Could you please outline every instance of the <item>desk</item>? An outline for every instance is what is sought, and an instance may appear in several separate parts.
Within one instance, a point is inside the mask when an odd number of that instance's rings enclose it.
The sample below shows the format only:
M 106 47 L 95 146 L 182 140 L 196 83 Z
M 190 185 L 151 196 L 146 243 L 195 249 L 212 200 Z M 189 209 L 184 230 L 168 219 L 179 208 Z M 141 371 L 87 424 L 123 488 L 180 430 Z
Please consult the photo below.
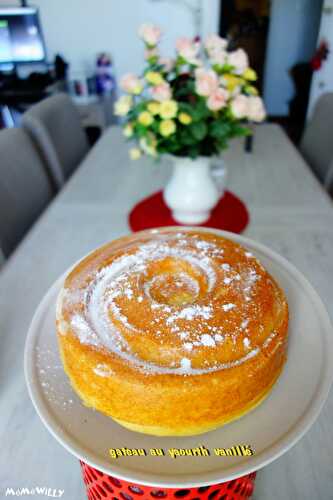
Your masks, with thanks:
M 120 129 L 110 128 L 92 149 L 81 166 L 33 228 L 0 273 L 0 318 L 1 324 L 0 379 L 0 437 L 1 443 L 0 466 L 0 496 L 4 497 L 6 486 L 14 488 L 40 486 L 64 489 L 63 500 L 83 500 L 85 496 L 78 461 L 59 445 L 43 426 L 30 402 L 25 384 L 23 370 L 23 350 L 28 327 L 36 307 L 49 287 L 73 262 L 102 243 L 128 233 L 127 215 L 132 206 L 145 196 L 161 188 L 170 174 L 170 168 L 166 162 L 156 165 L 146 158 L 130 163 L 126 148 Z M 333 318 L 333 205 L 280 128 L 275 125 L 263 125 L 256 128 L 252 154 L 244 154 L 243 141 L 235 141 L 224 157 L 229 169 L 229 188 L 245 201 L 250 211 L 251 219 L 245 235 L 266 244 L 294 263 L 304 274 L 318 291 Z M 333 497 L 333 394 L 331 394 L 318 420 L 305 437 L 284 456 L 258 473 L 255 500 L 327 500 Z

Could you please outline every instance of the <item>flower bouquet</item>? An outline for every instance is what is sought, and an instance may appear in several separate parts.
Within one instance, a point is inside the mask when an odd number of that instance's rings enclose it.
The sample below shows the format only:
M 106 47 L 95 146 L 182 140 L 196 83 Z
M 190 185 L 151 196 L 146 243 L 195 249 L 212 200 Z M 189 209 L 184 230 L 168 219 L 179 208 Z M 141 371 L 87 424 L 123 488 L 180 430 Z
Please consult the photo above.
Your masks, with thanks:
M 144 153 L 154 157 L 166 154 L 172 155 L 176 159 L 174 175 L 164 192 L 164 199 L 173 212 L 174 217 L 178 222 L 193 223 L 200 223 L 209 217 L 209 212 L 218 201 L 218 191 L 211 178 L 209 168 L 209 158 L 217 155 L 228 146 L 229 139 L 250 134 L 248 122 L 261 122 L 265 117 L 265 110 L 262 101 L 254 84 L 257 78 L 255 71 L 250 68 L 247 55 L 242 48 L 228 52 L 228 41 L 214 34 L 209 36 L 201 43 L 199 39 L 179 38 L 176 43 L 176 59 L 162 58 L 157 48 L 162 33 L 158 27 L 151 25 L 143 25 L 138 32 L 145 45 L 145 57 L 146 63 L 142 75 L 127 74 L 121 79 L 120 86 L 126 94 L 119 98 L 115 105 L 115 111 L 117 115 L 124 117 L 124 135 L 131 140 L 136 140 L 137 146 L 130 149 L 130 157 L 137 160 Z M 184 201 L 184 189 L 187 194 Z

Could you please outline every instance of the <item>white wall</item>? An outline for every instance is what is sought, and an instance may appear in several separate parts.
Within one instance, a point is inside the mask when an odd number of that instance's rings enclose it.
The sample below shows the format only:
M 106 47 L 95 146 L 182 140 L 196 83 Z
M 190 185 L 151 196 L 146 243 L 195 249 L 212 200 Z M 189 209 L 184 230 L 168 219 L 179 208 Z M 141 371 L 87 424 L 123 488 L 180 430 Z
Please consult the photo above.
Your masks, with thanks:
M 147 0 L 32 0 L 31 4 L 40 7 L 40 15 L 49 57 L 51 60 L 56 53 L 61 53 L 71 64 L 73 72 L 85 70 L 89 72 L 93 69 L 97 52 L 106 51 L 111 52 L 115 63 L 116 72 L 118 76 L 130 71 L 138 72 L 142 71 L 143 45 L 137 37 L 137 29 L 142 22 L 152 22 L 160 25 L 165 34 L 162 47 L 170 52 L 177 37 L 186 35 L 193 36 L 193 25 L 191 16 L 185 7 L 171 3 Z M 206 34 L 217 30 L 219 18 L 219 0 L 203 0 L 204 10 L 203 27 Z M 16 4 L 19 2 L 0 0 L 0 4 Z
M 325 0 L 322 17 L 319 35 L 318 38 L 318 46 L 322 38 L 326 40 L 330 49 L 330 53 L 326 61 L 323 62 L 321 69 L 315 72 L 313 76 L 308 109 L 308 116 L 310 118 L 317 100 L 321 94 L 328 92 L 333 92 L 333 56 L 332 52 L 333 42 L 333 0 Z
M 315 50 L 320 17 L 322 0 L 272 0 L 270 27 L 266 57 L 264 88 L 264 99 L 269 114 L 283 116 L 288 114 L 288 105 L 294 94 L 294 86 L 288 70 L 296 63 L 310 60 Z

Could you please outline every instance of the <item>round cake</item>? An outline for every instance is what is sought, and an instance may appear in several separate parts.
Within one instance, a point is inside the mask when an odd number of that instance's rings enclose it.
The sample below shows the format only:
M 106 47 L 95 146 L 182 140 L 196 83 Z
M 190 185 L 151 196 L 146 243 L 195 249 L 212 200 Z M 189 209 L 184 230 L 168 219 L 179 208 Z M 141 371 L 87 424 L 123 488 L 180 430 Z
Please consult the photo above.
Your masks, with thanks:
M 63 365 L 74 389 L 85 405 L 96 409 L 131 430 L 154 435 L 193 435 L 206 432 L 240 417 L 259 404 L 269 393 L 280 374 L 286 359 L 288 327 L 288 305 L 284 294 L 276 282 L 255 257 L 244 247 L 215 233 L 198 230 L 168 228 L 142 232 L 116 240 L 96 250 L 75 266 L 66 278 L 57 303 L 57 333 Z

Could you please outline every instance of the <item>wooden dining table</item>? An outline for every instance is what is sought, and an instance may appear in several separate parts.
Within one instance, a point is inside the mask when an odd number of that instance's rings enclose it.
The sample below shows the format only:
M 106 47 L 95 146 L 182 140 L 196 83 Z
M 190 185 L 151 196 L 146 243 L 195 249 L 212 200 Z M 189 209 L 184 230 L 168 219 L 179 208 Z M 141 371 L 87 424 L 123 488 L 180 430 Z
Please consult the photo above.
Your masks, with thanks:
M 166 159 L 157 164 L 146 158 L 131 163 L 128 157 L 128 148 L 118 127 L 112 127 L 106 131 L 62 190 L 50 205 L 0 271 L 0 498 L 4 498 L 7 488 L 19 489 L 40 486 L 64 490 L 63 499 L 80 500 L 85 498 L 85 489 L 82 481 L 78 460 L 67 452 L 48 432 L 37 415 L 29 398 L 24 378 L 23 361 L 24 346 L 30 321 L 42 297 L 55 280 L 75 261 L 103 243 L 130 232 L 128 215 L 132 207 L 144 197 L 163 188 L 172 169 Z M 244 234 L 272 248 L 293 263 L 308 279 L 319 293 L 333 319 L 333 204 L 281 128 L 273 124 L 264 124 L 255 128 L 252 152 L 244 152 L 244 140 L 235 140 L 224 156 L 228 171 L 228 188 L 246 203 L 250 214 L 250 222 Z M 333 394 L 331 394 L 317 421 L 306 435 L 292 449 L 258 473 L 254 498 L 259 500 L 333 500 Z M 290 393 L 290 398 L 298 396 Z

